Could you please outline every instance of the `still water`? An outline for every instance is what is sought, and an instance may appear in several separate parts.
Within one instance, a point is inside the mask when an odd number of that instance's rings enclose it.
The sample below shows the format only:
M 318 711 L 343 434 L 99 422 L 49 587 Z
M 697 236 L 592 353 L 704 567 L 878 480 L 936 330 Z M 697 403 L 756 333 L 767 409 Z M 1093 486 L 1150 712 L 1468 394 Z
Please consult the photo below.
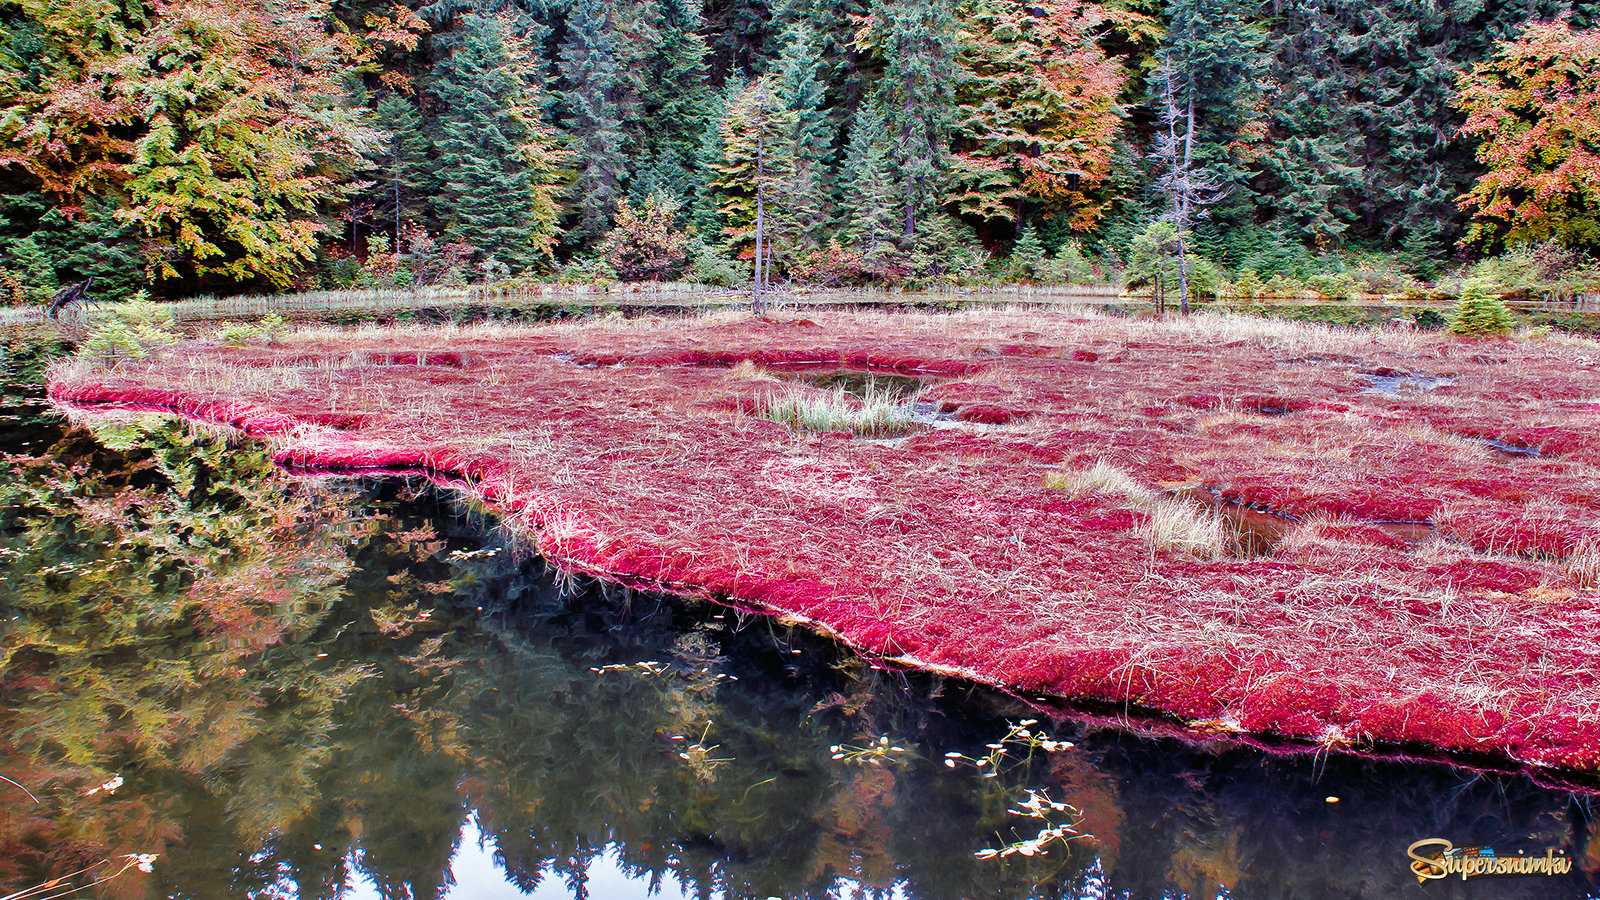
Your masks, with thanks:
M 492 521 L 421 483 L 294 478 L 275 469 L 263 449 L 146 416 L 71 428 L 38 401 L 44 348 L 12 338 L 0 447 L 0 776 L 0 850 L 0 897 L 62 880 L 29 895 L 204 898 L 1100 898 L 1593 897 L 1600 861 L 1590 795 L 1440 764 L 1301 755 L 1139 737 L 1094 718 L 1053 718 L 1003 693 L 878 666 L 820 638 L 706 604 L 638 594 L 555 572 Z M 1424 838 L 1572 861 L 1571 874 L 1418 882 L 1405 849 Z

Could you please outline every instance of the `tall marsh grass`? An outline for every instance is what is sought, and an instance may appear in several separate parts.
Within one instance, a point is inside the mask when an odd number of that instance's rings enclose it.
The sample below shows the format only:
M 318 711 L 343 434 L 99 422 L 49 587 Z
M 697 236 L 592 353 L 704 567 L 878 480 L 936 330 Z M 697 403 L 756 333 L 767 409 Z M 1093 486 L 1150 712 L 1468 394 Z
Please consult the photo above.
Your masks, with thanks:
M 795 429 L 813 432 L 831 432 L 842 431 L 869 438 L 892 438 L 909 432 L 912 427 L 913 404 L 898 394 L 877 389 L 869 385 L 863 397 L 858 397 L 841 388 L 826 393 L 804 392 L 798 389 L 765 396 L 758 402 L 757 414 Z

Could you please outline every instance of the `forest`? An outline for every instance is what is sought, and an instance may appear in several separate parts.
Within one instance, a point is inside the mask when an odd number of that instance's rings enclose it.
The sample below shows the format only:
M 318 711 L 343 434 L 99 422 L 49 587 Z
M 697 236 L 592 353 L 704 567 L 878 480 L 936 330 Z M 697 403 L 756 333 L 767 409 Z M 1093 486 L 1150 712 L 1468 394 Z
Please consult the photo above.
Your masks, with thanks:
M 0 302 L 31 303 L 91 275 L 101 297 L 527 281 L 750 280 L 759 217 L 772 279 L 828 285 L 982 284 L 997 281 L 1116 282 L 1161 270 L 1174 241 L 1186 248 L 1201 292 L 1225 281 L 1245 290 L 1308 284 L 1328 292 L 1390 291 L 1485 263 L 1536 275 L 1581 270 L 1600 241 L 1600 49 L 1595 0 L 1033 0 L 183 0 L 0 0 Z

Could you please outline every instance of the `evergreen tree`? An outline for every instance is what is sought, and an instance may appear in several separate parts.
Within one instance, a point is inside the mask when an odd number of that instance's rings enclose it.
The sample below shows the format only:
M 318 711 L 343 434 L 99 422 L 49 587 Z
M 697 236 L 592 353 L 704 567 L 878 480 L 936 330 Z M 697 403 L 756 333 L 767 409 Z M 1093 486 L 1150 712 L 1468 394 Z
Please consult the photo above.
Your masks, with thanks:
M 885 64 L 879 93 L 890 134 L 896 185 L 902 208 L 902 242 L 908 248 L 914 240 L 918 220 L 934 212 L 942 201 L 954 81 L 954 24 L 949 0 L 874 0 L 872 10 L 878 27 L 877 46 Z
M 96 198 L 87 202 L 70 216 L 59 209 L 51 209 L 41 217 L 37 233 L 50 256 L 61 283 L 71 284 L 93 277 L 93 297 L 117 302 L 128 299 L 138 291 L 151 286 L 142 265 L 140 244 L 135 226 L 117 215 L 117 208 L 113 200 Z
M 442 184 L 434 204 L 447 239 L 463 242 L 513 268 L 531 267 L 548 249 L 554 238 L 555 186 L 550 176 L 551 136 L 534 128 L 525 83 L 510 65 L 500 25 L 491 17 L 474 15 L 463 18 L 460 42 L 443 62 L 430 89 L 438 105 L 435 142 Z
M 709 29 L 711 55 L 711 76 L 716 83 L 741 82 L 767 70 L 766 48 L 769 41 L 772 13 L 768 0 L 705 0 L 705 14 Z
M 99 299 L 124 300 L 138 290 L 149 286 L 136 225 L 117 217 L 118 205 L 111 199 L 89 198 L 76 211 L 50 205 L 42 194 L 30 193 L 0 197 L 0 266 L 18 275 L 26 274 L 27 288 L 44 293 L 37 299 L 45 299 L 59 287 L 94 277 L 93 296 Z
M 790 153 L 795 160 L 792 180 L 785 190 L 797 228 L 800 247 L 808 249 L 819 245 L 827 218 L 827 180 L 833 154 L 833 133 L 823 107 L 824 89 L 817 76 L 821 64 L 813 34 L 802 24 L 796 24 L 787 31 L 784 51 L 777 63 L 775 75 L 775 95 L 793 117 L 794 127 L 789 137 L 792 147 Z
M 788 187 L 792 182 L 795 165 L 792 138 L 796 117 L 778 100 L 770 77 L 755 80 L 738 93 L 719 126 L 723 152 L 713 183 L 721 200 L 720 212 L 728 241 L 735 250 L 753 249 L 759 218 L 763 244 L 785 254 L 795 249 L 797 227 Z
M 1023 228 L 1021 235 L 1012 248 L 1008 261 L 1009 274 L 1012 279 L 1023 282 L 1030 283 L 1042 280 L 1047 275 L 1048 263 L 1044 248 L 1035 228 L 1030 225 Z
M 811 31 L 819 58 L 818 77 L 824 88 L 826 98 L 823 107 L 829 109 L 831 124 L 836 134 L 842 132 L 851 114 L 867 94 L 876 73 L 871 55 L 857 44 L 857 36 L 871 13 L 871 0 L 782 0 L 774 10 L 772 27 L 785 35 L 797 27 Z
M 696 193 L 690 221 L 692 229 L 702 242 L 712 244 L 718 243 L 723 239 L 722 200 L 718 185 L 719 171 L 724 162 L 723 122 L 740 95 L 742 85 L 731 84 L 708 104 L 708 115 L 701 128 L 694 159 L 694 172 L 696 180 Z
M 877 104 L 870 101 L 859 106 L 851 122 L 842 182 L 843 230 L 851 243 L 864 252 L 873 252 L 890 243 L 897 233 L 898 219 L 889 154 L 889 138 L 884 118 Z
M 1266 59 L 1262 50 L 1264 35 L 1260 26 L 1249 19 L 1237 0 L 1168 0 L 1168 37 L 1160 52 L 1151 88 L 1158 119 L 1165 115 L 1168 94 L 1185 121 L 1186 154 L 1194 177 L 1216 185 L 1207 231 L 1211 237 L 1226 236 L 1250 221 L 1252 212 L 1246 187 L 1248 155 L 1262 128 L 1259 86 Z
M 47 254 L 31 236 L 6 242 L 0 249 L 0 272 L 19 278 L 23 294 L 21 298 L 32 303 L 45 302 L 60 286 L 55 270 Z
M 421 120 L 412 104 L 399 94 L 389 93 L 380 98 L 375 110 L 374 124 L 387 135 L 373 160 L 379 172 L 378 210 L 385 229 L 390 230 L 391 237 L 397 246 L 407 222 L 420 222 L 425 214 L 426 202 L 436 191 L 433 167 L 429 159 L 430 144 L 422 128 Z
M 706 80 L 705 62 L 708 51 L 703 34 L 704 24 L 699 5 L 688 0 L 660 0 L 659 40 L 649 64 L 651 76 L 644 85 L 640 122 L 644 133 L 641 165 L 630 191 L 638 204 L 662 193 L 686 205 L 695 198 L 700 181 L 696 169 L 696 158 L 711 103 Z
M 1538 21 L 1565 16 L 1578 23 L 1591 21 L 1600 4 L 1562 0 L 1283 0 L 1273 21 L 1270 89 L 1265 103 L 1270 127 L 1253 187 L 1261 214 L 1291 236 L 1321 245 L 1348 240 L 1404 251 L 1411 265 L 1426 268 L 1461 237 L 1466 220 L 1455 204 L 1482 171 L 1461 131 L 1466 115 L 1453 107 L 1455 78 L 1532 17 Z
M 565 120 L 578 175 L 572 188 L 578 215 L 569 232 L 569 239 L 598 239 L 608 231 L 629 172 L 624 147 L 623 112 L 619 99 L 626 91 L 609 10 L 601 0 L 576 0 L 567 17 L 568 34 L 560 49 L 560 72 L 567 113 Z

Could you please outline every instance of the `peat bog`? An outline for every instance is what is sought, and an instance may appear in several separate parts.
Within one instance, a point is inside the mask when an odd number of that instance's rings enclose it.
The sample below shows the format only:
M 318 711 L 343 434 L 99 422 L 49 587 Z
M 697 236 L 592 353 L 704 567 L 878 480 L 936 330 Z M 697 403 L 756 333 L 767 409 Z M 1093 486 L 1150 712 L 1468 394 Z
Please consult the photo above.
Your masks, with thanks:
M 1600 763 L 1600 654 L 1586 638 L 1600 623 L 1595 582 L 1600 573 L 1594 344 L 1581 340 L 1467 341 L 1410 332 L 1369 332 L 1218 316 L 1159 322 L 1060 314 L 838 315 L 776 321 L 731 315 L 514 327 L 309 330 L 280 344 L 235 348 L 195 341 L 113 372 L 61 368 L 50 388 L 57 402 L 83 410 L 159 409 L 269 437 L 279 462 L 313 469 L 415 471 L 470 490 L 560 566 L 634 586 L 690 594 L 808 624 L 871 653 L 996 685 L 1158 711 L 1206 733 L 1294 738 L 1325 749 L 1421 748 L 1585 771 Z M 795 370 L 895 373 L 932 381 L 916 397 L 963 421 L 887 442 L 787 427 L 754 414 L 771 391 L 795 389 Z M 1431 388 L 1374 392 L 1374 377 L 1393 370 Z M 453 353 L 462 365 L 393 365 Z M 1490 443 L 1538 450 L 1538 456 L 1497 452 Z
M 9 451 L 0 557 L 5 584 L 0 735 L 6 774 L 38 797 L 0 783 L 0 893 L 47 882 L 68 891 L 130 854 L 155 856 L 151 873 L 127 870 L 97 891 L 113 897 L 478 898 L 485 897 L 964 898 L 1468 897 L 1568 898 L 1592 893 L 1600 853 L 1590 794 L 1543 787 L 1527 776 L 1341 754 L 1284 756 L 1224 741 L 1142 737 L 1108 719 L 1044 714 L 1033 699 L 885 664 L 806 630 L 705 602 L 636 592 L 561 571 L 540 560 L 517 534 L 419 479 L 294 478 L 273 464 L 266 446 L 157 415 L 98 417 L 90 428 L 68 428 L 27 391 L 6 397 L 30 446 Z M 1417 884 L 1404 848 L 1435 835 L 1466 845 L 1574 860 L 1569 876 Z

